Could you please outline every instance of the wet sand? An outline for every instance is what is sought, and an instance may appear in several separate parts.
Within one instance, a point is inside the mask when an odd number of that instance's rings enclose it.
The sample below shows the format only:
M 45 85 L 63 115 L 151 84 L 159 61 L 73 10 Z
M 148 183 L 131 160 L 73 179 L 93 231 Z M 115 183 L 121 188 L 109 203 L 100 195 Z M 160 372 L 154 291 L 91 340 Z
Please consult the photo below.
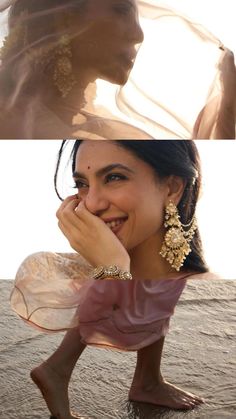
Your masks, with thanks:
M 202 418 L 209 419 L 236 418 L 236 281 L 195 281 L 189 281 L 176 309 L 166 341 L 162 365 L 163 376 L 173 383 L 187 390 L 200 395 L 206 399 L 206 404 L 192 411 L 175 411 L 150 405 L 129 403 L 127 397 L 135 365 L 136 352 L 129 353 L 88 347 L 83 354 L 75 370 L 71 383 L 70 392 L 73 409 L 91 419 L 113 419 Z M 12 281 L 0 281 L 0 419 L 47 419 L 49 415 L 39 392 L 29 378 L 29 370 L 46 358 L 53 350 L 62 338 L 62 334 L 42 334 L 26 325 L 11 311 L 8 300 L 12 285 Z

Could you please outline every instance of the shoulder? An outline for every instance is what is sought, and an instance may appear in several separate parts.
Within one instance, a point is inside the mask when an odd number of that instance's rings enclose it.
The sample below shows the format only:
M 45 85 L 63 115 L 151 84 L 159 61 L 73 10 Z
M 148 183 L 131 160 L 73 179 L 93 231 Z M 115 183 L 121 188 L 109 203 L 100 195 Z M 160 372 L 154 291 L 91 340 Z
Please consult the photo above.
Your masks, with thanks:
M 87 119 L 84 124 L 80 122 L 80 115 L 77 115 L 77 128 L 73 134 L 74 137 L 77 138 L 81 136 L 85 139 L 92 139 L 96 140 L 108 138 L 112 140 L 134 139 L 153 140 L 154 138 L 144 130 L 129 123 L 125 121 L 119 120 L 114 119 L 106 117 L 101 117 L 94 115 L 90 114 L 86 114 Z
M 80 278 L 82 277 L 87 278 L 92 272 L 93 268 L 82 256 L 77 253 L 60 253 L 46 252 L 42 251 L 29 255 L 21 264 L 18 270 L 16 278 L 24 276 L 33 275 L 45 275 L 48 277 L 54 277 L 58 279 L 74 279 L 78 278 L 78 273 Z

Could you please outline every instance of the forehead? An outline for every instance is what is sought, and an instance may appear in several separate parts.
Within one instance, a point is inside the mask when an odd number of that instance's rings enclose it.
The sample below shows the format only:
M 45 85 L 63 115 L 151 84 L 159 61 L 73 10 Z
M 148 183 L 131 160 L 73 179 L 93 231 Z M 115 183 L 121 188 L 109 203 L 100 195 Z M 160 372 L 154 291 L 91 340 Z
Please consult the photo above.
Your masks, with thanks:
M 82 173 L 87 176 L 92 176 L 99 171 L 111 165 L 122 165 L 138 180 L 147 180 L 149 182 L 156 178 L 155 172 L 151 166 L 137 156 L 130 150 L 119 145 L 116 141 L 108 140 L 84 140 L 78 149 L 75 161 L 75 172 Z
M 137 173 L 143 173 L 152 170 L 151 167 L 137 156 L 130 150 L 121 146 L 116 141 L 108 140 L 84 140 L 81 144 L 77 152 L 75 162 L 75 167 L 76 171 L 84 172 L 88 170 L 88 166 L 90 172 L 95 172 L 100 169 L 107 166 L 114 164 L 121 164 L 129 168 L 133 171 Z
M 76 156 L 76 165 L 85 165 L 90 162 L 97 166 L 102 163 L 102 164 L 106 162 L 110 163 L 114 161 L 132 161 L 136 160 L 135 156 L 128 150 L 120 146 L 115 141 L 109 140 L 84 140 L 78 149 Z
M 122 173 L 128 176 L 132 181 L 132 185 L 136 185 L 137 189 L 144 190 L 149 193 L 154 187 L 154 191 L 159 191 L 165 188 L 165 182 L 160 179 L 153 167 L 144 161 L 127 149 L 119 145 L 116 141 L 108 140 L 84 140 L 77 151 L 73 176 L 76 178 L 90 179 L 97 178 L 103 179 L 108 173 Z

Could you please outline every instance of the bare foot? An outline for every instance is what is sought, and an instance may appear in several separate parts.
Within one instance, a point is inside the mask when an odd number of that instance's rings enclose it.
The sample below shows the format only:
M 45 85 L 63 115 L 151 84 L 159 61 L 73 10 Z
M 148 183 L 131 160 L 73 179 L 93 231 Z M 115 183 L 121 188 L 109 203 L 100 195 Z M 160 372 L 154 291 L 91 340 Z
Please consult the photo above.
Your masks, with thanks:
M 37 386 L 41 392 L 49 410 L 51 412 L 52 418 L 59 419 L 69 419 L 78 418 L 80 416 L 72 415 L 70 411 L 68 393 L 68 385 L 69 383 L 67 378 L 59 374 L 46 363 L 44 363 L 32 370 L 30 374 L 32 380 Z
M 133 383 L 130 390 L 129 395 L 129 400 L 150 403 L 175 409 L 192 409 L 198 405 L 204 403 L 204 400 L 200 397 L 185 391 L 163 380 L 159 382 L 149 386 L 144 387 L 139 384 L 138 386 Z

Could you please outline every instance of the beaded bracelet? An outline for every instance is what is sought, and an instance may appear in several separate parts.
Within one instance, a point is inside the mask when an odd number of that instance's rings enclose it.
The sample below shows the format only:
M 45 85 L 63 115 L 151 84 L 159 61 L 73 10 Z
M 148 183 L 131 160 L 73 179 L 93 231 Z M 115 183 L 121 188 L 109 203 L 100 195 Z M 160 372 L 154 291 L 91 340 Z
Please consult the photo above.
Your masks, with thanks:
M 133 279 L 131 273 L 126 271 L 121 270 L 118 266 L 114 265 L 112 265 L 107 267 L 101 266 L 100 266 L 94 269 L 92 276 L 93 279 L 98 280 L 108 279 L 125 280 L 131 280 Z

